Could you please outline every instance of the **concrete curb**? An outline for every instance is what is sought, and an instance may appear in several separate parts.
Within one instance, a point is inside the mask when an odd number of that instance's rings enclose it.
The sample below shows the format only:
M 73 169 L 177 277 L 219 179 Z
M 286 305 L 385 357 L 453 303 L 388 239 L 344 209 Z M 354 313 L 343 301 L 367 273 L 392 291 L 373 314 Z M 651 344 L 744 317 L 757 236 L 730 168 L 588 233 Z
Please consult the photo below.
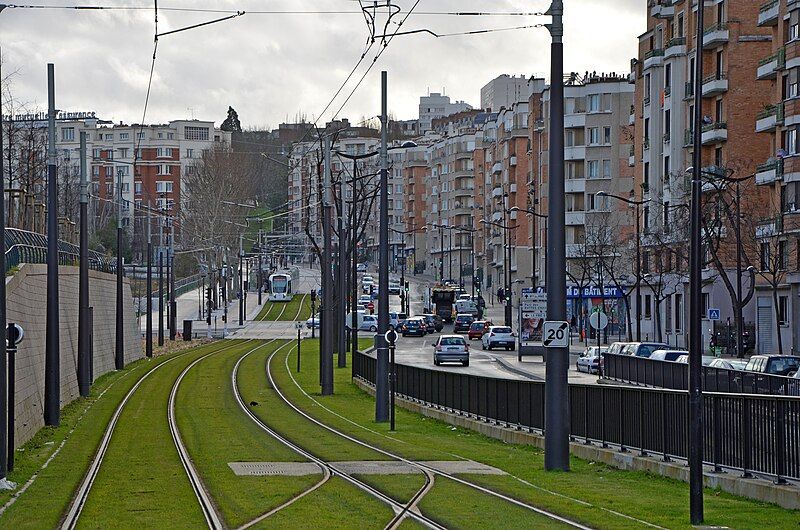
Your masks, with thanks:
M 787 509 L 800 510 L 800 488 L 790 485 L 777 485 L 767 480 L 758 478 L 742 479 L 737 472 L 715 474 L 710 466 L 704 466 L 704 480 L 706 487 L 719 489 L 737 496 L 774 504 Z M 632 451 L 621 452 L 619 450 L 576 442 L 570 442 L 570 451 L 572 455 L 585 460 L 599 462 L 624 470 L 645 471 L 685 482 L 689 481 L 689 468 L 681 462 L 670 461 L 666 462 L 659 457 L 640 456 Z M 487 422 L 408 400 L 398 396 L 395 402 L 403 408 L 430 418 L 475 431 L 486 436 L 508 443 L 532 445 L 540 449 L 544 449 L 544 437 L 538 434 Z M 374 388 L 361 380 L 353 378 L 354 384 L 374 397 Z
M 536 381 L 544 381 L 544 378 L 538 376 L 526 371 L 516 367 L 509 363 L 505 360 L 500 357 L 491 356 L 505 369 L 510 372 L 528 379 Z

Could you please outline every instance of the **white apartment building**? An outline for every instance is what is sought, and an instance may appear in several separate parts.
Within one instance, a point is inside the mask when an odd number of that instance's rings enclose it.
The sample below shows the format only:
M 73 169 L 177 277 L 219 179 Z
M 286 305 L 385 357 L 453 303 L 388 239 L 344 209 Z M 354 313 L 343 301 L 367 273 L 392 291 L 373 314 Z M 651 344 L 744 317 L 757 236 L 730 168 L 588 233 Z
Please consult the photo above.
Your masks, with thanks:
M 514 103 L 527 101 L 530 95 L 527 77 L 523 75 L 517 76 L 510 76 L 507 74 L 502 74 L 482 87 L 480 93 L 481 109 L 485 111 L 492 111 L 496 112 L 503 108 L 510 108 Z
M 434 119 L 449 116 L 456 113 L 472 109 L 472 106 L 463 101 L 451 102 L 450 97 L 437 93 L 431 93 L 427 96 L 421 96 L 419 106 L 418 132 L 421 136 L 432 129 L 432 123 Z

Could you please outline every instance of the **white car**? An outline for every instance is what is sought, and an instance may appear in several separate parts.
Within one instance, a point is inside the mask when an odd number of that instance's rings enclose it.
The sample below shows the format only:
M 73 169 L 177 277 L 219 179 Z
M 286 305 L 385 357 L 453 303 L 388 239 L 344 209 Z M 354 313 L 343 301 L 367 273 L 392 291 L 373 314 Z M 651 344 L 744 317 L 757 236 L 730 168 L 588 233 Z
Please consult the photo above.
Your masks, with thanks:
M 516 335 L 509 326 L 491 326 L 486 334 L 481 338 L 483 349 L 491 351 L 493 348 L 502 347 L 508 351 L 512 351 L 515 349 L 516 341 Z
M 602 346 L 598 348 L 597 346 L 590 346 L 585 349 L 576 362 L 576 368 L 578 372 L 595 373 L 599 373 L 602 362 L 602 353 L 608 352 L 608 347 Z
M 320 329 L 321 322 L 318 316 L 315 315 L 306 320 L 306 327 L 309 329 L 315 328 L 316 329 Z
M 363 307 L 366 308 L 367 304 L 371 303 L 373 298 L 369 295 L 361 295 L 358 300 L 358 304 Z
M 378 327 L 378 318 L 374 315 L 364 315 L 362 323 L 359 327 L 359 331 L 377 332 Z
M 358 263 L 356 267 L 357 272 L 366 272 L 367 270 L 367 265 L 364 263 Z

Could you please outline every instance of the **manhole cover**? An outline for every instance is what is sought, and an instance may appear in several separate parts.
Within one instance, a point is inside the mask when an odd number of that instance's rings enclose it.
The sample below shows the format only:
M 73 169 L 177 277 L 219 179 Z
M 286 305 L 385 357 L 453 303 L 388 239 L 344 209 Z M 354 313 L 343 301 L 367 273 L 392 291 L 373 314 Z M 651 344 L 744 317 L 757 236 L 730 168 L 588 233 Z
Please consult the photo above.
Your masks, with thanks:
M 232 462 L 227 464 L 237 476 L 267 476 L 271 475 L 280 476 L 301 476 L 317 474 L 321 474 L 322 470 L 317 464 L 309 462 Z

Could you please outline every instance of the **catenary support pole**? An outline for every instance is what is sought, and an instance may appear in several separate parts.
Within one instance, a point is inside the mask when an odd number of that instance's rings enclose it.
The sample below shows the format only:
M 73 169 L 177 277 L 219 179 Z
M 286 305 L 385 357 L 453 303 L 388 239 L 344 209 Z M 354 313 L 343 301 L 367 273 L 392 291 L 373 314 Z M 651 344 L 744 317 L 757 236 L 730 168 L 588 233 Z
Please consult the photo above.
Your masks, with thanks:
M 357 235 L 358 229 L 356 225 L 357 219 L 357 198 L 356 194 L 357 174 L 358 165 L 356 159 L 353 159 L 352 202 L 352 208 L 350 214 L 350 229 L 352 258 L 351 277 L 351 296 L 352 300 L 351 311 L 351 349 L 354 355 L 358 348 L 358 331 L 357 310 L 356 310 L 358 298 L 357 266 L 358 260 Z
M 566 285 L 564 167 L 564 102 L 563 65 L 563 1 L 553 0 L 547 14 L 552 15 L 552 23 L 547 25 L 552 37 L 551 52 L 551 71 L 550 140 L 549 151 L 550 169 L 548 203 L 547 256 L 546 281 L 548 301 L 547 306 L 547 321 L 566 321 Z M 545 409 L 545 470 L 569 470 L 569 436 L 570 414 L 567 375 L 569 360 L 569 348 L 548 348 L 546 362 Z
M 169 266 L 170 273 L 169 278 L 170 283 L 168 287 L 169 292 L 170 308 L 169 316 L 170 320 L 170 340 L 173 341 L 176 339 L 177 327 L 177 304 L 175 292 L 175 278 L 176 274 L 175 269 L 174 236 L 173 218 L 168 216 L 169 242 L 169 248 L 168 252 Z
M 379 267 L 378 332 L 376 339 L 377 360 L 376 365 L 376 421 L 381 422 L 388 421 L 389 391 L 388 385 L 389 369 L 388 347 L 384 336 L 388 329 L 389 321 L 388 279 L 389 275 L 388 223 L 388 151 L 387 80 L 387 71 L 381 71 L 381 118 L 380 172 Z
M 689 418 L 688 449 L 689 478 L 690 488 L 690 522 L 694 525 L 702 524 L 704 519 L 703 496 L 703 445 L 702 354 L 701 273 L 703 266 L 701 255 L 702 248 L 701 225 L 702 207 L 701 203 L 702 169 L 702 125 L 703 107 L 702 103 L 704 4 L 700 4 L 697 11 L 696 46 L 696 54 L 694 78 L 693 155 L 693 171 L 691 187 L 689 288 L 690 292 L 688 384 L 689 400 L 688 420 Z
M 47 215 L 47 292 L 46 315 L 45 378 L 44 420 L 46 425 L 58 426 L 60 422 L 60 360 L 58 270 L 58 253 L 57 188 L 55 135 L 55 91 L 54 64 L 47 64 L 48 82 L 48 137 L 47 198 L 48 202 Z
M 158 347 L 164 346 L 164 267 L 163 244 L 159 249 L 158 283 L 158 293 L 159 297 L 158 308 Z M 163 232 L 163 225 L 160 221 L 159 225 Z
M 10 404 L 13 408 L 14 396 L 9 394 L 8 386 L 7 362 L 5 349 L 6 337 L 6 286 L 4 280 L 0 286 L 0 329 L 0 366 L 0 484 L 4 481 L 7 475 L 8 465 L 5 448 L 9 438 L 7 427 L 7 412 Z M 3 178 L 3 125 L 2 98 L 0 98 L 0 257 L 1 255 L 4 274 L 6 270 L 5 254 L 6 250 L 5 241 L 5 201 L 1 199 L 5 198 L 5 184 Z M 2 67 L 0 63 L 0 79 L 2 79 Z
M 79 393 L 83 397 L 88 397 L 91 389 L 89 358 L 89 334 L 88 323 L 89 301 L 88 225 L 88 183 L 87 158 L 87 132 L 80 132 L 80 205 L 79 250 L 80 254 L 79 267 L 79 296 L 78 319 L 78 360 L 77 365 Z
M 244 301 L 243 264 L 243 236 L 239 235 L 239 248 L 238 261 L 239 269 L 238 273 L 239 277 L 238 283 L 239 299 L 239 326 L 243 326 L 244 316 Z
M 116 250 L 117 255 L 116 264 L 116 290 L 115 355 L 115 370 L 122 370 L 124 367 L 124 326 L 123 277 L 124 269 L 122 253 L 122 244 L 123 228 L 122 224 L 123 198 L 123 194 L 122 171 L 117 171 L 117 217 Z
M 335 323 L 335 313 L 333 292 L 332 263 L 332 220 L 331 165 L 331 138 L 327 130 L 324 137 L 323 214 L 323 236 L 324 240 L 321 267 L 323 293 L 322 294 L 320 366 L 321 370 L 320 379 L 322 395 L 333 395 L 333 327 Z
M 347 261 L 346 257 L 347 245 L 347 238 L 345 230 L 345 225 L 347 202 L 344 197 L 345 183 L 343 177 L 339 186 L 339 200 L 340 204 L 338 220 L 338 241 L 339 257 L 337 270 L 338 274 L 337 284 L 337 292 L 339 292 L 337 318 L 335 324 L 337 328 L 338 350 L 338 361 L 337 365 L 340 369 L 346 367 L 347 336 L 344 324 L 346 317 L 347 293 Z
M 153 358 L 153 341 L 152 336 L 153 332 L 152 297 L 152 263 L 153 259 L 152 250 L 152 237 L 150 204 L 148 200 L 147 221 L 147 257 L 147 268 L 146 272 L 147 276 L 146 283 L 147 306 L 146 327 L 146 357 Z

